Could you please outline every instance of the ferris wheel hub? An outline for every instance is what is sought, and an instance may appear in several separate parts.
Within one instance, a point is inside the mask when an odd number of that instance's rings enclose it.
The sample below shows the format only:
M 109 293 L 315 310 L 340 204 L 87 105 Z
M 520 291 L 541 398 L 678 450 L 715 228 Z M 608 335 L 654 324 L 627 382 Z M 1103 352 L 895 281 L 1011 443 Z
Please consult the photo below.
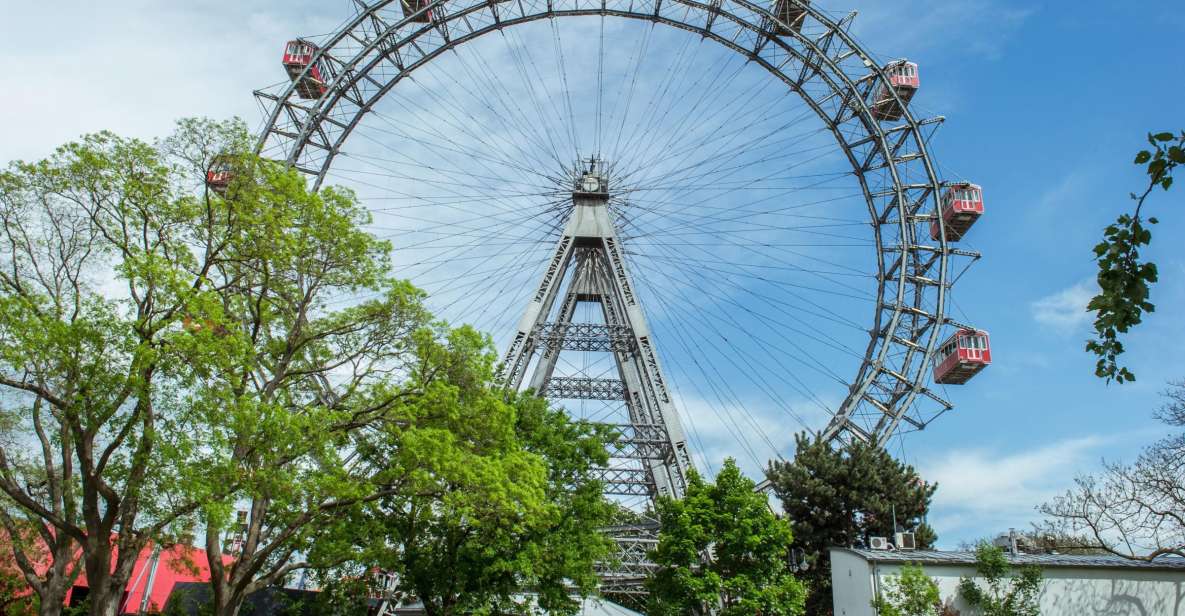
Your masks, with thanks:
M 573 196 L 577 203 L 583 198 L 590 198 L 604 200 L 608 199 L 609 193 L 609 183 L 605 161 L 591 157 L 582 161 L 577 167 L 577 172 L 574 177 Z

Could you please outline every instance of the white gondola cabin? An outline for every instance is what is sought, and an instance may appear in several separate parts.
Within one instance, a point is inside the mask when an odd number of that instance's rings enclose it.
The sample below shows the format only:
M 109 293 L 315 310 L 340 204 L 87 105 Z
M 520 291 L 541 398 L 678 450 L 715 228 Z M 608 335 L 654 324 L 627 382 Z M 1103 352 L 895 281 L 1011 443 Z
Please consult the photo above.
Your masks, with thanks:
M 808 11 L 803 7 L 809 4 L 809 0 L 801 0 L 801 5 L 793 0 L 777 0 L 774 13 L 781 23 L 776 26 L 776 33 L 780 36 L 787 36 L 797 32 L 800 33 Z
M 900 120 L 904 114 L 904 106 L 908 106 L 920 86 L 920 78 L 917 64 L 906 60 L 900 60 L 889 64 L 884 69 L 888 82 L 882 82 L 876 90 L 876 94 L 872 106 L 872 115 L 878 120 L 886 120 L 893 121 Z M 904 104 L 899 104 L 893 96 L 894 90 Z
M 964 384 L 991 363 L 991 353 L 989 335 L 985 330 L 964 329 L 957 332 L 941 345 L 935 359 L 934 382 L 942 384 Z
M 312 44 L 304 41 L 296 40 L 286 43 L 283 59 L 283 64 L 291 80 L 295 82 L 298 95 L 305 99 L 317 99 L 325 93 L 327 89 L 320 67 L 315 64 L 313 59 L 318 48 Z
M 965 182 L 951 184 L 944 193 L 940 215 L 941 225 L 945 226 L 947 241 L 959 241 L 974 224 L 984 212 L 983 190 L 980 186 Z M 938 241 L 940 235 L 940 223 L 938 218 L 931 223 L 931 238 Z
M 230 156 L 216 155 L 212 161 L 206 173 L 206 186 L 212 191 L 221 195 L 225 193 L 233 177 L 233 161 Z
M 424 23 L 428 23 L 432 21 L 432 10 L 422 11 L 429 5 L 431 0 L 401 0 L 404 16 L 414 22 Z

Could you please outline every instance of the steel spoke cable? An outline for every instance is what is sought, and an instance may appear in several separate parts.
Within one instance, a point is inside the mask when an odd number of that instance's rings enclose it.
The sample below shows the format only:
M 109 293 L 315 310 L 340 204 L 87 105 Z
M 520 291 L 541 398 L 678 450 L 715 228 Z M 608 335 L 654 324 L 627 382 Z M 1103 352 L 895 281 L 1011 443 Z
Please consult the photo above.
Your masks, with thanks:
M 771 280 L 767 279 L 758 279 L 778 287 L 799 302 L 805 303 L 819 310 L 819 312 L 805 311 L 814 316 L 841 324 L 861 332 L 865 331 L 864 327 L 857 322 L 839 317 L 829 306 L 825 306 L 797 293 L 785 280 Z M 806 310 L 792 302 L 781 304 L 775 304 L 769 299 L 754 292 L 748 286 L 732 283 L 739 289 L 752 294 L 770 304 L 771 308 L 780 309 Z M 684 256 L 668 249 L 668 256 L 673 259 L 669 262 L 672 267 L 697 275 L 701 274 L 696 269 L 686 265 L 680 259 Z M 714 255 L 716 253 L 700 247 L 700 252 L 708 256 Z M 743 275 L 747 274 L 744 272 L 732 272 Z
M 704 134 L 686 130 L 676 131 L 673 137 L 677 137 L 678 141 L 673 142 L 668 141 L 664 147 L 654 149 L 665 158 L 655 160 L 651 158 L 637 165 L 641 169 L 651 169 L 659 162 L 686 154 L 716 140 L 732 135 L 738 131 L 722 132 L 727 125 L 739 126 L 742 131 L 756 124 L 749 119 L 759 113 L 764 114 L 763 118 L 772 120 L 793 111 L 794 107 L 788 107 L 770 115 L 771 106 L 743 106 L 741 112 L 737 113 L 735 102 L 744 100 L 748 103 L 753 95 L 752 90 L 745 90 L 735 95 L 729 104 L 717 105 L 706 118 L 700 118 L 697 123 L 701 126 L 712 126 L 716 127 Z M 808 109 L 789 120 L 784 128 L 795 125 L 812 117 Z M 682 141 L 695 136 L 697 139 L 683 146 Z M 731 77 L 735 79 L 743 65 Z
M 806 165 L 830 156 L 835 156 L 834 144 L 824 143 L 809 147 L 802 151 L 779 149 L 784 144 L 797 144 L 805 141 L 806 137 L 814 135 L 815 131 L 806 133 L 802 136 L 794 135 L 788 136 L 776 141 L 768 141 L 776 131 L 769 131 L 761 138 L 737 144 L 733 143 L 745 132 L 736 131 L 723 135 L 723 140 L 715 139 L 711 142 L 718 142 L 715 150 L 704 154 L 694 162 L 685 162 L 693 154 L 700 150 L 688 150 L 674 170 L 666 173 L 666 181 L 678 181 L 694 176 L 701 179 L 705 177 L 727 177 L 740 171 L 747 170 L 758 164 L 785 159 L 796 160 L 790 168 Z M 739 154 L 760 152 L 764 148 L 774 151 L 757 160 L 742 162 L 729 167 L 724 167 Z M 810 152 L 819 152 L 817 157 L 802 160 L 801 155 Z M 636 183 L 645 187 L 646 178 L 639 178 Z M 709 171 L 703 171 L 705 166 L 709 167 Z
M 789 209 L 832 203 L 849 199 L 849 194 L 802 204 L 795 204 L 781 208 L 756 212 L 747 210 L 742 214 L 732 217 L 726 217 L 715 215 L 706 215 L 696 218 L 690 214 L 684 216 L 674 213 L 663 214 L 664 218 L 681 219 L 686 221 L 676 225 L 655 225 L 654 233 L 670 237 L 689 235 L 736 233 L 746 231 L 768 231 L 780 229 L 782 225 L 757 222 L 750 219 L 762 214 L 770 214 Z M 660 212 L 653 211 L 629 216 L 632 224 L 639 225 L 650 217 L 657 217 Z M 866 241 L 871 244 L 871 239 L 824 232 L 813 232 L 812 234 L 858 241 Z M 727 223 L 742 226 L 737 229 L 703 228 L 708 222 L 719 224 Z M 783 195 L 779 193 L 765 196 L 748 204 L 753 205 L 777 199 Z M 683 211 L 693 211 L 694 203 L 686 206 Z
M 602 113 L 604 86 L 604 50 L 605 18 L 604 13 L 600 15 L 600 23 L 598 48 L 597 91 L 595 133 L 593 149 L 593 154 L 597 157 L 602 156 L 601 145 Z
M 516 98 L 507 88 L 507 84 L 500 80 L 488 80 L 481 77 L 497 74 L 482 55 L 479 53 L 474 55 L 476 62 L 481 65 L 480 74 L 469 67 L 467 63 L 463 63 L 463 67 L 470 81 L 477 84 L 485 84 L 489 82 L 487 88 L 509 113 L 501 115 L 494 111 L 496 117 L 506 117 L 510 118 L 514 127 L 523 135 L 528 135 L 540 150 L 546 152 L 548 157 L 559 162 L 559 157 L 554 140 L 551 135 L 541 131 L 541 122 L 537 121 L 533 122 Z M 509 47 L 510 43 L 503 33 L 503 43 Z
M 708 364 L 711 369 L 706 369 L 700 359 L 719 355 L 704 352 L 698 341 L 703 337 L 686 335 L 681 326 L 675 326 L 670 329 L 674 336 L 664 336 L 664 342 L 670 340 L 679 345 L 683 352 L 682 356 L 688 359 L 697 369 L 701 378 L 697 378 L 686 373 L 681 363 L 676 369 L 685 373 L 685 380 L 692 383 L 700 399 L 721 419 L 723 424 L 735 441 L 749 457 L 755 465 L 760 466 L 761 462 L 758 456 L 751 446 L 748 439 L 744 438 L 742 430 L 731 409 L 734 406 L 743 409 L 743 405 L 727 403 L 716 378 L 723 380 L 714 364 Z M 656 304 L 669 310 L 668 301 L 660 294 L 652 294 Z M 712 395 L 707 395 L 699 386 L 700 381 L 707 384 Z M 756 432 L 764 435 L 764 431 L 757 427 Z
M 677 76 L 681 75 L 685 76 L 687 71 L 684 65 L 686 58 L 695 56 L 687 52 L 695 38 L 685 36 L 683 44 L 675 54 L 671 54 L 671 60 L 657 87 L 652 90 L 646 104 L 642 108 L 635 121 L 628 132 L 630 136 L 620 153 L 614 155 L 616 160 L 628 160 L 633 149 L 639 145 L 643 145 L 658 116 L 655 103 L 660 100 L 668 100 L 667 95 Z
M 411 157 L 406 154 L 402 151 L 396 149 L 390 144 L 385 141 L 377 139 L 367 134 L 363 131 L 356 130 L 355 134 L 368 141 L 386 149 L 395 155 L 405 157 L 410 161 Z M 417 160 L 414 164 L 419 167 L 436 169 L 436 166 L 424 164 L 424 160 Z M 532 172 L 535 176 L 545 179 L 549 184 L 554 180 L 540 173 Z M 487 177 L 499 177 L 504 178 L 509 177 L 504 173 L 496 173 Z M 354 158 L 361 156 L 357 153 L 349 153 Z M 518 169 L 511 168 L 512 173 Z
M 551 153 L 556 162 L 562 167 L 564 164 L 552 124 L 553 114 L 545 113 L 544 108 L 549 106 L 540 102 L 536 87 L 536 83 L 542 83 L 542 76 L 535 65 L 536 76 L 534 80 L 528 72 L 527 63 L 522 57 L 519 47 L 526 48 L 526 44 L 512 45 L 509 41 L 517 35 L 512 29 L 501 29 L 500 32 L 510 54 L 514 61 L 514 66 L 521 83 L 526 86 L 526 98 L 529 98 L 536 111 L 538 121 L 551 146 Z M 563 126 L 563 119 L 557 110 L 555 115 L 560 127 Z M 534 67 L 533 56 L 531 62 Z
M 707 321 L 696 316 L 708 315 L 723 324 L 735 327 L 742 334 L 757 343 L 758 347 L 776 364 L 785 367 L 772 351 L 777 350 L 791 360 L 815 371 L 840 384 L 846 386 L 844 380 L 808 353 L 792 340 L 783 334 L 782 338 L 812 360 L 818 366 L 813 366 L 800 357 L 789 353 L 786 349 L 775 347 L 757 337 L 748 329 L 735 322 L 722 312 L 701 311 L 694 314 L 673 313 L 675 317 L 668 322 L 676 324 L 695 323 L 711 328 L 717 337 L 735 353 L 740 353 L 726 336 Z M 807 400 L 812 402 L 828 415 L 833 415 L 834 411 L 804 382 L 791 370 L 786 370 L 785 374 L 775 376 L 788 384 Z M 684 297 L 682 289 L 687 288 L 685 284 L 677 284 L 664 290 L 671 295 Z M 799 414 L 788 405 L 778 406 L 793 417 L 798 418 Z M 714 338 L 701 338 L 707 340 L 717 351 L 721 350 Z M 752 374 L 741 371 L 746 378 L 752 379 Z M 691 287 L 702 293 L 704 287 Z M 662 297 L 656 290 L 653 295 Z M 785 381 L 785 376 L 789 376 L 790 381 Z M 725 356 L 723 352 L 716 356 Z
M 533 167 L 540 167 L 542 162 L 532 150 L 522 148 L 523 140 L 508 140 L 507 144 L 518 152 L 518 156 L 513 155 L 498 145 L 486 140 L 494 135 L 488 132 L 483 136 L 468 127 L 469 122 L 464 118 L 471 117 L 472 112 L 459 107 L 450 97 L 445 97 L 436 93 L 434 88 L 426 87 L 413 78 L 409 79 L 418 86 L 432 99 L 433 105 L 416 105 L 414 101 L 395 95 L 392 102 L 401 103 L 401 110 L 406 114 L 410 108 L 416 115 L 428 109 L 434 119 L 463 134 L 471 140 L 485 146 L 483 151 L 499 155 L 501 159 L 509 161 L 517 160 L 531 162 Z M 459 91 L 469 93 L 449 72 L 443 73 L 453 81 Z M 463 58 L 458 52 L 456 59 L 462 70 L 469 70 Z M 434 126 L 435 124 L 420 121 L 408 123 L 412 126 Z M 435 112 L 436 108 L 451 116 L 445 121 Z M 520 129 L 517 135 L 531 137 L 531 133 Z M 504 118 L 506 114 L 501 114 L 489 107 L 490 112 Z M 489 97 L 472 97 L 476 100 L 489 100 Z
M 495 222 L 507 222 L 503 217 L 512 216 L 511 221 L 526 221 L 556 209 L 557 208 L 544 206 L 529 209 L 523 208 L 516 210 L 494 210 L 479 214 L 471 211 L 464 211 L 469 216 L 465 221 L 470 222 L 476 222 L 482 220 L 491 220 Z M 398 219 L 409 221 L 429 223 L 430 226 L 410 230 L 397 228 L 396 234 L 415 232 L 426 232 L 434 229 L 445 228 L 475 231 L 483 231 L 488 230 L 487 226 L 479 227 L 455 221 L 448 221 L 442 222 L 437 218 L 427 218 L 400 211 Z M 371 224 L 371 228 L 382 229 L 381 225 Z M 363 181 L 353 180 L 358 183 L 367 184 Z
M 876 279 L 874 274 L 858 274 L 847 272 L 838 272 L 823 270 L 813 270 L 797 267 L 729 261 L 716 258 L 696 258 L 681 254 L 674 256 L 642 252 L 630 249 L 625 253 L 638 258 L 648 258 L 663 261 L 676 261 L 707 265 L 720 265 L 767 270 L 774 270 L 774 273 L 781 271 L 788 271 L 835 276 L 843 276 L 872 279 Z M 705 267 L 710 271 L 725 271 L 723 270 L 714 270 Z M 855 298 L 859 296 L 848 296 Z
M 862 196 L 856 191 L 805 202 L 788 202 L 779 207 L 762 210 L 755 212 L 749 209 L 751 206 L 762 205 L 772 200 L 798 192 L 806 192 L 799 188 L 788 188 L 777 194 L 762 196 L 758 199 L 719 206 L 707 204 L 719 201 L 716 195 L 708 195 L 694 201 L 639 197 L 622 198 L 617 200 L 625 205 L 624 211 L 640 209 L 648 214 L 657 215 L 677 214 L 683 212 L 705 210 L 735 213 L 740 212 L 749 215 L 761 214 L 811 218 L 822 217 L 803 214 L 787 214 L 788 211 L 795 211 L 813 207 L 828 206 L 830 211 L 837 202 L 852 201 Z M 867 208 L 862 201 L 858 204 L 865 213 Z M 843 186 L 835 189 L 842 190 Z
M 454 50 L 457 59 L 470 82 L 478 86 L 487 85 L 484 91 L 493 94 L 492 98 L 498 102 L 507 113 L 500 113 L 489 105 L 490 96 L 477 97 L 450 73 L 449 78 L 463 91 L 467 93 L 480 104 L 484 103 L 495 117 L 509 118 L 519 134 L 528 138 L 536 148 L 557 161 L 554 143 L 538 131 L 538 122 L 531 122 L 522 106 L 518 104 L 515 98 L 506 88 L 506 84 L 499 81 L 482 79 L 465 59 L 465 55 Z M 489 65 L 479 52 L 478 54 L 473 54 L 477 62 L 482 65 L 484 75 L 491 75 Z M 535 156 L 531 157 L 539 163 L 543 160 Z M 520 148 L 519 144 L 514 144 Z
M 500 147 L 487 141 L 488 134 L 484 137 L 468 126 L 464 118 L 469 115 L 465 110 L 458 108 L 451 100 L 436 93 L 433 88 L 426 86 L 413 77 L 409 77 L 408 82 L 417 86 L 426 95 L 432 99 L 433 104 L 427 105 L 420 104 L 393 90 L 388 95 L 401 113 L 412 117 L 413 121 L 401 123 L 403 127 L 422 131 L 427 127 L 435 127 L 441 124 L 445 125 L 472 141 L 482 144 L 485 153 L 499 156 L 502 161 L 510 162 L 521 160 L 524 156 L 533 163 L 531 167 L 539 167 L 539 160 L 529 151 L 523 150 L 518 141 L 510 141 L 509 145 L 517 149 L 520 155 L 515 157 Z M 435 136 L 447 139 L 454 143 L 458 143 L 437 130 L 432 132 Z M 420 115 L 428 113 L 433 121 L 424 121 Z M 463 57 L 457 56 L 458 63 L 466 69 Z M 449 118 L 442 117 L 437 110 L 449 114 Z M 445 72 L 445 75 L 451 77 L 451 73 Z
M 708 279 L 696 270 L 684 267 L 675 266 L 670 273 L 677 271 L 683 274 L 684 278 L 676 280 L 664 270 L 658 270 L 658 274 L 674 282 L 690 283 L 702 293 L 707 296 L 732 305 L 744 312 L 765 321 L 774 323 L 783 328 L 788 329 L 804 337 L 840 352 L 860 359 L 864 357 L 862 353 L 858 353 L 838 342 L 825 336 L 821 338 L 814 333 L 788 325 L 768 315 L 760 313 L 726 296 L 722 296 L 712 291 L 718 287 L 721 280 L 736 290 L 751 295 L 775 309 L 788 307 L 773 302 L 766 296 L 758 294 L 748 287 L 727 278 L 716 278 Z M 816 371 L 846 386 L 847 384 L 842 377 L 815 359 Z M 812 356 L 792 340 L 783 336 L 786 341 L 807 356 Z M 810 364 L 794 356 L 789 356 L 805 366 L 810 367 Z M 811 327 L 811 323 L 801 322 L 803 326 Z M 698 284 L 694 278 L 699 275 L 701 279 Z M 857 331 L 866 331 L 865 329 L 856 327 Z M 674 285 L 675 290 L 681 285 Z
M 571 89 L 568 82 L 568 74 L 561 41 L 555 19 L 548 19 L 549 24 L 552 34 L 552 46 L 557 60 L 558 70 L 560 74 L 563 93 L 563 102 L 568 115 L 567 127 L 572 148 L 572 155 L 574 159 L 579 159 L 578 145 L 579 141 L 576 131 L 576 124 L 575 113 L 571 97 Z
M 637 25 L 643 34 L 639 37 L 635 37 L 638 42 L 637 47 L 631 47 L 631 52 L 625 69 L 621 74 L 622 78 L 617 80 L 618 86 L 616 95 L 610 98 L 613 103 L 608 119 L 606 120 L 607 136 L 613 139 L 612 145 L 606 141 L 606 157 L 610 160 L 616 160 L 616 156 L 624 128 L 624 123 L 631 107 L 633 95 L 636 89 L 637 82 L 655 23 Z M 618 122 L 619 111 L 622 120 Z
M 756 178 L 749 178 L 734 180 L 743 183 L 758 179 L 766 182 L 778 177 L 776 173 L 812 164 L 834 155 L 834 145 L 825 143 L 811 146 L 802 150 L 783 149 L 782 145 L 803 143 L 804 139 L 791 136 L 777 142 L 770 142 L 754 148 L 751 144 L 741 144 L 728 151 L 711 153 L 694 162 L 685 164 L 665 174 L 661 183 L 642 179 L 628 185 L 630 192 L 644 192 L 688 187 L 695 188 L 701 184 L 684 184 L 678 183 L 694 178 L 698 183 L 713 177 L 718 181 L 752 169 L 757 166 L 783 160 L 794 160 L 792 164 L 785 167 L 772 168 Z M 759 153 L 764 149 L 772 152 L 754 160 L 742 160 L 739 155 Z M 815 174 L 843 178 L 844 172 L 834 172 L 830 174 Z M 724 162 L 742 161 L 730 166 L 723 166 Z M 804 158 L 803 154 L 817 153 L 814 157 Z M 850 176 L 852 171 L 847 170 L 846 174 Z M 705 169 L 714 163 L 716 166 Z
M 442 139 L 442 143 L 415 137 L 404 132 L 392 121 L 379 112 L 372 110 L 371 115 L 389 124 L 393 128 L 387 129 L 375 126 L 368 126 L 367 130 L 383 133 L 410 141 L 418 145 L 424 146 L 436 152 L 446 151 L 452 154 L 460 154 L 473 160 L 491 163 L 509 169 L 537 175 L 541 177 L 546 177 L 540 173 L 520 164 L 491 157 L 477 154 L 471 149 L 465 149 L 463 145 L 446 138 Z M 454 146 L 448 148 L 445 143 Z M 444 160 L 450 160 L 446 156 Z
M 651 23 L 643 27 L 643 34 L 633 65 L 633 70 L 628 91 L 625 96 L 624 109 L 621 115 L 621 121 L 618 127 L 613 147 L 611 151 L 611 160 L 617 161 L 620 150 L 621 140 L 633 101 L 641 68 L 648 53 L 656 23 Z
M 357 169 L 339 165 L 334 168 L 334 174 L 350 173 L 360 175 L 375 176 L 393 179 L 415 181 L 424 181 L 423 176 L 419 177 L 394 173 L 390 171 L 378 170 Z M 530 196 L 549 196 L 557 194 L 555 189 L 544 191 L 505 192 L 499 191 L 493 195 L 504 200 L 508 198 Z M 488 189 L 489 185 L 454 181 L 446 181 L 439 179 L 431 179 L 432 185 L 439 187 L 458 187 L 470 189 Z M 481 195 L 490 199 L 491 195 Z M 477 198 L 477 195 L 470 195 Z
M 742 285 L 726 276 L 704 281 L 708 283 L 718 283 L 722 280 L 735 290 L 752 296 L 772 309 L 779 311 L 787 318 L 791 316 L 787 310 L 803 313 L 824 321 L 828 321 L 865 334 L 868 329 L 848 319 L 836 315 L 832 312 L 822 312 L 826 308 L 815 302 L 803 302 L 821 311 L 816 312 L 789 302 L 783 302 L 778 298 L 763 294 L 746 285 Z M 848 355 L 863 359 L 863 355 L 854 351 L 837 340 L 819 330 L 817 324 L 813 325 L 801 319 L 794 320 L 801 325 L 813 328 L 809 331 L 800 329 L 793 325 L 788 325 L 772 316 L 749 309 L 745 311 L 761 319 L 775 322 L 780 326 Z M 700 273 L 690 268 L 677 268 L 688 274 Z M 786 293 L 794 299 L 804 301 L 801 297 L 792 293 Z M 829 376 L 837 376 L 834 372 Z
M 772 254 L 765 257 L 791 267 L 795 268 L 804 273 L 832 284 L 852 291 L 858 294 L 864 293 L 866 290 L 851 285 L 814 270 L 809 270 L 798 265 L 785 260 Z M 819 262 L 838 267 L 844 268 L 863 275 L 863 272 L 811 255 L 801 255 L 795 255 L 805 258 L 810 258 Z M 729 245 L 735 246 L 759 257 L 764 256 L 755 250 L 752 246 L 733 243 L 729 241 Z M 786 250 L 786 252 L 793 254 L 795 251 Z
M 644 130 L 639 130 L 653 125 L 653 120 L 656 116 L 653 112 L 657 100 L 665 98 L 677 75 L 682 74 L 678 69 L 682 66 L 692 42 L 692 37 L 685 37 L 682 45 L 675 54 L 668 54 L 670 61 L 666 70 L 662 72 L 658 87 L 652 88 L 648 100 L 642 107 L 634 123 L 628 132 L 631 137 L 626 142 L 623 153 L 614 156 L 618 159 L 627 159 L 626 155 L 635 143 L 645 138 Z
M 388 185 L 360 179 L 357 175 L 384 177 L 384 173 L 343 169 L 348 180 L 353 184 L 384 192 L 387 201 L 399 198 L 407 200 L 424 201 L 432 205 L 455 210 L 461 213 L 472 213 L 473 208 L 460 206 L 477 202 L 490 207 L 482 208 L 488 211 L 482 216 L 516 215 L 524 211 L 532 211 L 541 207 L 547 207 L 556 203 L 554 199 L 543 200 L 547 197 L 552 197 L 556 193 L 510 193 L 503 191 L 500 196 L 496 193 L 492 195 L 484 192 L 476 194 L 467 194 L 461 193 L 442 183 L 437 186 L 443 194 L 431 197 L 413 195 L 399 191 Z M 372 208 L 371 211 L 402 212 L 406 207 Z M 405 214 L 409 219 L 414 217 Z
M 663 145 L 658 149 L 670 148 L 673 140 L 683 138 L 686 125 L 711 93 L 727 90 L 742 70 L 743 65 L 737 67 L 719 87 L 717 83 L 724 73 L 723 69 L 730 58 L 723 56 L 724 60 L 719 67 L 713 66 L 704 71 L 700 71 L 696 80 L 689 85 L 689 89 L 694 89 L 699 91 L 692 105 L 684 105 L 688 108 L 681 114 L 674 116 L 676 120 L 672 123 L 668 123 L 670 127 L 667 131 L 667 137 Z M 643 138 L 640 143 L 658 144 L 659 140 L 651 140 Z M 672 98 L 677 102 L 684 101 L 686 97 L 681 94 Z M 704 78 L 709 75 L 713 78 L 707 85 L 701 85 Z M 647 158 L 641 154 L 634 154 L 638 158 Z M 664 114 L 668 120 L 671 114 Z M 653 125 L 647 130 L 654 130 Z
M 769 114 L 769 108 L 760 108 L 737 114 L 735 102 L 750 99 L 754 93 L 752 88 L 735 93 L 731 100 L 723 104 L 717 105 L 706 116 L 696 117 L 696 127 L 716 126 L 701 136 L 699 129 L 694 131 L 687 127 L 687 123 L 694 117 L 694 113 L 712 90 L 705 90 L 692 108 L 687 110 L 669 133 L 666 141 L 655 141 L 647 150 L 635 156 L 639 161 L 636 166 L 641 169 L 652 169 L 661 168 L 659 164 L 677 156 L 716 140 L 716 135 L 730 125 L 748 126 L 755 123 L 747 121 L 749 115 L 759 112 Z M 727 87 L 741 72 L 745 65 L 740 65 L 725 83 Z M 695 137 L 699 138 L 685 147 L 682 145 L 684 141 Z
M 555 190 L 555 185 L 551 183 L 543 184 L 521 179 L 512 178 L 505 175 L 492 176 L 468 171 L 463 171 L 425 164 L 409 159 L 403 161 L 371 155 L 351 152 L 344 150 L 338 153 L 339 157 L 354 160 L 380 168 L 386 168 L 391 165 L 424 169 L 450 177 L 463 177 L 468 179 L 496 181 L 502 184 L 514 186 L 523 186 L 543 190 Z M 423 176 L 410 176 L 402 176 L 408 179 L 416 179 Z

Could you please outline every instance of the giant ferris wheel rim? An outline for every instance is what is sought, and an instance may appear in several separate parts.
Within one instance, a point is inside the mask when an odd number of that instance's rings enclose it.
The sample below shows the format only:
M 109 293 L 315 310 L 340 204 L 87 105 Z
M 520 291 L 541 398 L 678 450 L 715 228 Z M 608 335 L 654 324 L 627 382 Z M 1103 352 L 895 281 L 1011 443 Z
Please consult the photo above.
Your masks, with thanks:
M 877 266 L 877 297 L 867 349 L 844 399 L 819 437 L 829 439 L 886 440 L 905 421 L 922 430 L 928 422 L 919 422 L 908 415 L 920 396 L 933 400 L 943 412 L 954 407 L 924 385 L 945 325 L 953 323 L 946 315 L 950 251 L 944 225 L 940 225 L 936 246 L 919 243 L 915 225 L 928 219 L 923 210 L 939 211 L 942 185 L 927 147 L 923 127 L 942 120 L 917 120 L 894 88 L 888 90 L 903 113 L 899 124 L 887 127 L 875 118 L 865 92 L 888 79 L 884 67 L 846 31 L 855 13 L 836 21 L 805 0 L 787 0 L 806 12 L 806 21 L 823 29 L 814 38 L 783 22 L 768 9 L 747 0 L 718 0 L 708 3 L 691 0 L 605 0 L 561 2 L 557 0 L 513 0 L 483 1 L 433 0 L 416 13 L 391 22 L 381 12 L 404 6 L 401 0 L 385 0 L 369 4 L 354 0 L 359 13 L 319 45 L 310 67 L 322 62 L 334 69 L 322 96 L 310 101 L 299 99 L 296 78 L 279 94 L 256 93 L 272 107 L 255 149 L 267 157 L 279 140 L 285 162 L 313 177 L 314 186 L 319 188 L 344 143 L 372 107 L 405 78 L 440 55 L 491 32 L 539 20 L 587 16 L 615 17 L 648 21 L 701 35 L 750 60 L 784 83 L 807 104 L 835 138 L 858 179 L 874 230 Z M 879 417 L 871 430 L 855 423 L 854 414 L 869 407 Z M 874 190 L 868 176 L 873 171 L 887 171 L 893 187 Z M 831 92 L 817 100 L 803 86 L 818 76 Z M 381 82 L 370 75 L 385 62 L 400 69 Z M 925 182 L 905 183 L 903 168 L 924 173 Z M 714 25 L 732 23 L 738 31 L 729 39 Z M 405 63 L 399 53 L 410 48 L 420 53 L 414 62 Z M 664 5 L 683 8 L 683 19 L 663 13 Z M 858 78 L 844 70 L 854 59 L 864 72 Z M 776 66 L 767 52 L 774 48 L 784 53 L 782 64 Z M 909 275 L 922 264 L 937 277 Z M 840 99 L 838 115 L 830 115 L 823 106 Z M 904 356 L 897 370 L 888 364 L 891 353 Z M 905 337 L 898 334 L 903 319 L 914 323 Z M 420 45 L 436 37 L 441 41 L 427 53 Z M 933 308 L 924 301 L 927 288 L 933 288 Z M 414 21 L 425 12 L 433 15 L 429 24 Z M 479 16 L 493 17 L 489 24 L 473 26 Z M 783 70 L 788 66 L 799 69 L 797 81 Z M 738 43 L 751 34 L 752 48 Z M 887 198 L 889 203 L 881 209 L 876 200 Z M 842 128 L 864 129 L 845 135 Z

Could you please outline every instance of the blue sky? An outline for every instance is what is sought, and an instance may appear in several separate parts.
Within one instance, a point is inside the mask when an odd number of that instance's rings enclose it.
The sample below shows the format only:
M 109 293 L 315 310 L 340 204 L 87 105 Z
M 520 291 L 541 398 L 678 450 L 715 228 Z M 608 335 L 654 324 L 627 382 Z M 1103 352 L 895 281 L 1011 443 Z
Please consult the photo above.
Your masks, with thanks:
M 986 188 L 988 213 L 967 241 L 986 256 L 959 283 L 953 296 L 960 312 L 992 333 L 996 364 L 968 385 L 950 393 L 959 406 L 925 431 L 894 443 L 893 450 L 941 483 L 931 520 L 946 547 L 1035 521 L 1033 507 L 1069 486 L 1076 474 L 1097 468 L 1100 459 L 1128 459 L 1164 431 L 1150 417 L 1166 381 L 1185 377 L 1180 343 L 1185 339 L 1185 270 L 1183 193 L 1155 194 L 1149 207 L 1162 218 L 1150 256 L 1160 262 L 1162 279 L 1152 298 L 1159 308 L 1129 340 L 1126 360 L 1141 379 L 1133 385 L 1107 386 L 1092 376 L 1093 361 L 1081 351 L 1091 322 L 1082 308 L 1093 290 L 1091 248 L 1105 225 L 1130 204 L 1126 194 L 1139 188 L 1144 178 L 1131 161 L 1147 131 L 1183 129 L 1185 13 L 1167 3 L 1026 3 L 991 0 L 821 1 L 833 13 L 861 10 L 852 32 L 881 58 L 908 56 L 922 66 L 923 89 L 916 108 L 949 118 L 932 144 L 946 175 L 971 178 Z M 0 33 L 8 75 L 4 108 L 10 123 L 0 144 L 0 159 L 33 158 L 82 133 L 104 129 L 147 138 L 167 133 L 174 118 L 191 115 L 241 116 L 254 124 L 260 116 L 250 91 L 283 80 L 277 54 L 287 37 L 329 32 L 349 14 L 346 0 L 291 2 L 210 0 L 196 3 L 120 2 L 73 9 L 5 0 Z M 772 423 L 778 443 L 787 442 L 793 427 Z M 711 418 L 700 418 L 704 439 L 712 441 Z M 730 452 L 725 438 L 712 451 Z

